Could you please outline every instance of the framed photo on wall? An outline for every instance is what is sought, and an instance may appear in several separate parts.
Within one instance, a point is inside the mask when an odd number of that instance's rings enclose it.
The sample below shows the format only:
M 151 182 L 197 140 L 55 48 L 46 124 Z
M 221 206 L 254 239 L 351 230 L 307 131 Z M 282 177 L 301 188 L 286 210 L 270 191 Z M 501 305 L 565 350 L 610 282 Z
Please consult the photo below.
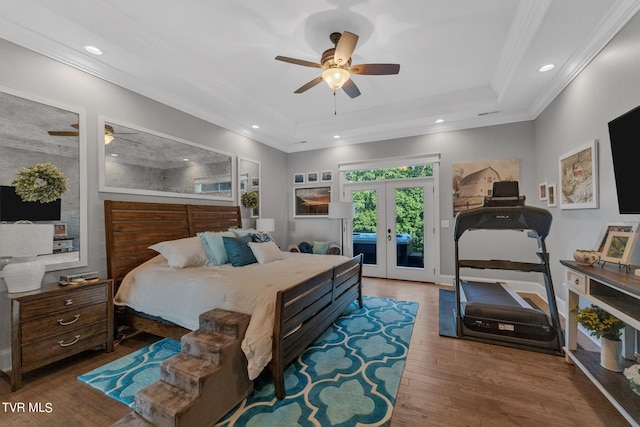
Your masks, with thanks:
M 317 172 L 308 172 L 307 175 L 307 183 L 315 183 L 319 182 L 319 173 Z
M 561 156 L 559 160 L 560 191 L 558 195 L 561 209 L 575 209 L 598 208 L 598 172 L 597 139 L 585 145 L 579 147 Z
M 299 188 L 294 189 L 294 217 L 327 217 L 329 204 L 331 200 L 331 189 L 330 185 L 325 187 Z
M 547 206 L 549 207 L 553 207 L 557 206 L 556 197 L 556 187 L 555 183 L 553 184 L 549 184 L 547 187 Z
M 539 184 L 539 190 L 538 192 L 540 201 L 544 201 L 547 200 L 548 197 L 547 190 L 548 183 L 546 182 Z
M 624 265 L 628 265 L 634 249 L 638 234 L 634 232 L 627 232 L 613 231 L 608 234 L 603 251 L 600 258 L 602 261 L 611 262 Z
M 330 182 L 333 180 L 333 176 L 332 171 L 322 171 L 321 174 L 321 182 Z
M 305 182 L 305 174 L 303 173 L 295 173 L 293 177 L 293 183 L 296 184 L 304 184 Z

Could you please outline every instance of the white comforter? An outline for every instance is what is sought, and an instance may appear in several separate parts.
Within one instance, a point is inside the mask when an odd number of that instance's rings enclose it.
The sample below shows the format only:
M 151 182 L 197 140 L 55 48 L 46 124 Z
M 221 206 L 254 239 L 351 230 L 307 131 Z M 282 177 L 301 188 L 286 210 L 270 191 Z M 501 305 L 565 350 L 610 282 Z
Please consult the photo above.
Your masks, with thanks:
M 132 270 L 124 279 L 115 297 L 115 304 L 128 307 L 147 314 L 157 316 L 191 330 L 198 329 L 198 314 L 215 308 L 220 308 L 252 315 L 242 344 L 242 348 L 248 360 L 249 379 L 255 379 L 271 359 L 272 340 L 275 312 L 276 293 L 348 260 L 346 257 L 334 255 L 317 255 L 283 252 L 284 259 L 264 264 L 252 264 L 241 267 L 234 267 L 229 264 L 221 266 L 204 266 L 179 269 L 169 267 L 164 257 L 159 255 Z

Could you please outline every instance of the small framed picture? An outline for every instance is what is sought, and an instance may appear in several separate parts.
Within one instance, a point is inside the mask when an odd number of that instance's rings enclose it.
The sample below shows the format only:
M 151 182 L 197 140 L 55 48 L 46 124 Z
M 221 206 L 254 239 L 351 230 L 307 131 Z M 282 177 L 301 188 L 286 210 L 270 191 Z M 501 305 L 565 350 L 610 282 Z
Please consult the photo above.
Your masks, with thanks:
M 607 239 L 602 253 L 600 257 L 601 261 L 610 262 L 624 265 L 628 265 L 634 249 L 638 234 L 634 232 L 613 231 L 608 233 Z
M 332 180 L 332 171 L 322 171 L 321 174 L 321 181 L 324 182 L 331 182 Z
M 598 144 L 596 139 L 559 157 L 559 189 L 562 190 L 558 193 L 560 209 L 575 209 L 598 208 Z
M 307 175 L 307 183 L 315 183 L 319 182 L 319 173 L 317 172 L 308 172 Z
M 550 207 L 555 207 L 557 206 L 556 197 L 556 185 L 555 183 L 553 184 L 549 184 L 547 187 L 547 206 Z
M 66 238 L 67 236 L 67 224 L 65 223 L 55 223 L 54 226 L 54 238 Z
M 546 182 L 539 184 L 539 199 L 540 201 L 544 201 L 548 199 L 548 183 Z
M 293 177 L 293 183 L 296 184 L 304 184 L 305 182 L 305 174 L 303 173 L 295 173 Z
M 636 222 L 610 222 L 605 224 L 599 235 L 595 245 L 594 250 L 600 254 L 604 251 L 604 249 L 607 239 L 609 232 L 632 232 L 637 233 L 640 223 Z
M 252 177 L 251 180 L 251 185 L 252 187 L 256 187 L 260 185 L 258 177 Z

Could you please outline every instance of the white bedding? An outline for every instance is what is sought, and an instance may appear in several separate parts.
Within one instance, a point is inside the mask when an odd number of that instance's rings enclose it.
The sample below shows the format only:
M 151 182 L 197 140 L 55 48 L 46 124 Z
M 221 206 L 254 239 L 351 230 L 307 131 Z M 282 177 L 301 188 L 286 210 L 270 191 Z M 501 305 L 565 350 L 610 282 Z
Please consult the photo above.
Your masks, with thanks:
M 271 359 L 272 340 L 277 292 L 292 286 L 348 260 L 346 257 L 334 255 L 317 255 L 283 252 L 284 259 L 262 264 L 252 264 L 241 267 L 234 267 L 229 264 L 218 266 L 205 266 L 182 268 L 171 268 L 163 256 L 159 255 L 132 270 L 124 279 L 115 297 L 115 304 L 128 307 L 147 314 L 157 316 L 191 330 L 198 329 L 198 314 L 216 308 L 220 308 L 252 315 L 242 344 L 242 348 L 248 360 L 249 379 L 255 379 Z

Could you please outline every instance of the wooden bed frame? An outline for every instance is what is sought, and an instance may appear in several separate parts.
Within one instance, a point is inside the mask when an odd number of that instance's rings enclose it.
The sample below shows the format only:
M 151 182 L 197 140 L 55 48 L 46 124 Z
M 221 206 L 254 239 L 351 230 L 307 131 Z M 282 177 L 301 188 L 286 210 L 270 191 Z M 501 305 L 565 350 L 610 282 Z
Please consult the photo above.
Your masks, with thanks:
M 157 255 L 149 246 L 159 242 L 194 236 L 201 231 L 225 231 L 230 228 L 242 226 L 239 207 L 117 201 L 105 200 L 104 207 L 108 277 L 114 280 L 114 292 L 118 289 L 123 277 L 135 267 Z M 271 369 L 278 400 L 285 397 L 284 368 L 296 358 L 356 299 L 362 308 L 362 256 L 358 255 L 342 264 L 312 277 L 277 294 L 272 353 Z M 136 330 L 179 340 L 189 330 L 179 326 L 149 319 L 118 308 L 117 313 L 118 324 L 128 326 Z

